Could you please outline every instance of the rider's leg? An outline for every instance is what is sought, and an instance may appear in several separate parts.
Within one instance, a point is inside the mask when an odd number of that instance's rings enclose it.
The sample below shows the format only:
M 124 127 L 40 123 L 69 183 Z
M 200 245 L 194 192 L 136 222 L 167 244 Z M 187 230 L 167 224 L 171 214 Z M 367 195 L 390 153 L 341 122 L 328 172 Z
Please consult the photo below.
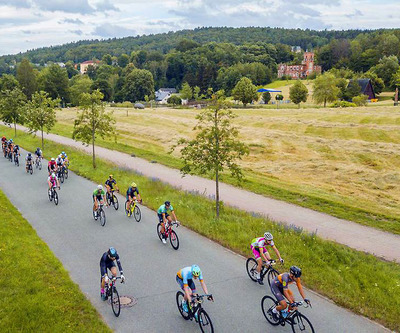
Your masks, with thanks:
M 117 269 L 114 265 L 113 267 L 110 268 L 112 269 L 110 269 L 113 276 L 116 277 L 117 275 Z
M 287 305 L 287 302 L 285 300 L 281 300 L 283 301 L 280 301 L 278 306 L 276 308 L 277 311 L 281 311 L 285 309 L 286 309 Z

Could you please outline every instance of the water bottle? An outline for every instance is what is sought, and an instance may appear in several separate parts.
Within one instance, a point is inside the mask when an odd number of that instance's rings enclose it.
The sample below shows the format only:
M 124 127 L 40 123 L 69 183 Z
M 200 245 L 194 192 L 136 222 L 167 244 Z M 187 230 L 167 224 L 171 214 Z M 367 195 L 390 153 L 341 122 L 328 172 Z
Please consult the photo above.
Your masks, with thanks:
M 288 312 L 287 309 L 285 309 L 281 311 L 282 317 L 285 318 L 288 316 Z

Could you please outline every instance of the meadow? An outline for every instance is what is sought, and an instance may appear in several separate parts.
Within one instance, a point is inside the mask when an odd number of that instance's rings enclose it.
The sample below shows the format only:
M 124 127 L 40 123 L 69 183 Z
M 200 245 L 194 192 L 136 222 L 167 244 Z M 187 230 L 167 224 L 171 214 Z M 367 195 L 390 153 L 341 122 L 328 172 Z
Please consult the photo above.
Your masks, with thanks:
M 340 109 L 307 108 L 293 109 L 234 109 L 237 116 L 234 122 L 240 131 L 240 139 L 249 145 L 251 153 L 239 162 L 243 168 L 246 179 L 240 186 L 251 191 L 287 201 L 370 226 L 400 234 L 400 109 L 392 106 L 370 105 L 366 107 Z M 191 109 L 175 109 L 163 107 L 162 108 L 139 110 L 120 108 L 112 108 L 117 121 L 117 144 L 112 140 L 106 141 L 99 139 L 96 144 L 132 154 L 176 168 L 181 166 L 178 150 L 169 155 L 170 148 L 180 137 L 191 138 L 195 136 L 192 129 L 196 123 L 195 115 L 200 111 Z M 71 137 L 76 109 L 62 109 L 57 114 L 58 123 L 52 132 Z M 229 175 L 224 175 L 223 181 L 233 184 L 237 184 Z

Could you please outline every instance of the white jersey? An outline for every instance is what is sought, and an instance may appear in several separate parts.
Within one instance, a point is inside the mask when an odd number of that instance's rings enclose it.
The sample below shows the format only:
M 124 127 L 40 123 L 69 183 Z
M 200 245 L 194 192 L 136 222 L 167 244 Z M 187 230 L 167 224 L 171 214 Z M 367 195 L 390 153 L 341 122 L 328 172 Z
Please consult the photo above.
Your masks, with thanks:
M 59 166 L 63 164 L 65 162 L 61 159 L 63 158 L 57 158 L 56 160 L 56 164 Z
M 270 243 L 266 243 L 266 241 L 264 237 L 260 237 L 258 238 L 254 238 L 251 243 L 252 246 L 256 248 L 264 248 L 268 245 L 272 247 L 274 244 L 273 240 L 272 239 Z

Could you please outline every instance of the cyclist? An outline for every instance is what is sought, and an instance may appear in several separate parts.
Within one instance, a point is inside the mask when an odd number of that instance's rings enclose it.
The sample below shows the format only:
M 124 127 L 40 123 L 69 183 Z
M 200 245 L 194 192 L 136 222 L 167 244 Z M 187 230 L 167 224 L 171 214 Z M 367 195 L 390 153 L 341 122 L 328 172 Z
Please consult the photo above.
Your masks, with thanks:
M 106 206 L 108 206 L 107 202 L 104 200 L 105 192 L 103 189 L 103 186 L 99 184 L 95 190 L 93 192 L 93 201 L 94 203 L 93 208 L 93 212 L 95 212 L 95 218 L 97 221 L 97 214 L 98 204 L 106 204 Z
M 29 165 L 33 166 L 32 165 L 33 161 L 33 157 L 31 153 L 29 151 L 26 157 L 25 156 L 26 166 L 26 172 L 28 172 Z
M 11 139 L 8 141 L 7 150 L 7 155 L 11 160 L 14 145 L 13 143 L 13 139 Z
M 43 154 L 41 149 L 39 148 L 41 147 L 37 147 L 35 153 L 37 159 L 39 158 L 43 158 Z
M 136 183 L 134 182 L 132 182 L 126 193 L 127 206 L 126 209 L 128 212 L 128 216 L 130 216 L 131 212 L 131 207 L 134 202 L 136 199 L 140 202 L 142 202 L 141 196 L 140 196 L 138 188 Z
M 16 158 L 16 156 L 20 156 L 20 154 L 19 149 L 20 151 L 19 145 L 15 145 L 13 149 L 14 157 L 14 162 Z
M 61 153 L 61 156 L 65 164 L 68 164 L 69 161 L 67 155 L 63 150 Z
M 5 136 L 3 136 L 1 140 L 3 152 L 6 148 L 6 146 L 7 140 Z
M 289 284 L 296 283 L 298 289 L 302 297 L 307 304 L 312 303 L 306 297 L 303 290 L 300 279 L 302 272 L 300 268 L 296 266 L 291 266 L 289 273 L 284 273 L 277 276 L 271 283 L 271 290 L 273 294 L 276 298 L 279 303 L 277 307 L 272 310 L 272 314 L 275 320 L 278 321 L 280 314 L 284 316 L 286 315 L 286 311 L 282 312 L 284 310 L 288 307 L 285 298 L 290 302 L 289 307 L 289 311 L 296 306 L 292 306 L 295 301 L 292 291 L 289 288 Z
M 108 251 L 103 254 L 100 261 L 101 281 L 101 298 L 103 301 L 107 300 L 107 296 L 105 293 L 105 284 L 108 283 L 109 277 L 108 279 L 107 269 L 111 271 L 112 274 L 115 278 L 117 275 L 116 266 L 114 262 L 116 260 L 121 277 L 121 283 L 125 282 L 125 278 L 123 274 L 123 271 L 119 256 L 115 248 L 110 247 Z
M 196 294 L 196 288 L 195 284 L 193 280 L 198 278 L 205 294 L 209 294 L 208 293 L 207 287 L 203 279 L 202 273 L 198 265 L 194 265 L 182 268 L 178 271 L 176 276 L 176 280 L 180 287 L 184 292 L 184 300 L 182 303 L 182 307 L 185 312 L 189 312 L 188 304 L 190 305 L 192 301 L 191 296 Z M 208 296 L 208 300 L 213 300 L 213 296 L 212 295 Z
M 50 194 L 51 189 L 54 187 L 58 187 L 60 190 L 60 185 L 55 173 L 54 172 L 49 176 L 47 181 L 49 186 L 49 190 L 48 190 Z
M 262 264 L 263 260 L 268 263 L 271 259 L 266 247 L 269 246 L 274 250 L 282 265 L 284 262 L 277 248 L 274 243 L 272 234 L 269 232 L 265 232 L 264 237 L 254 238 L 251 242 L 251 249 L 257 262 L 257 280 L 260 285 L 264 284 L 262 278 L 261 280 L 260 273 L 262 268 Z
M 173 207 L 170 202 L 171 201 L 165 201 L 165 203 L 159 207 L 157 211 L 158 217 L 161 224 L 161 229 L 162 241 L 165 245 L 166 243 L 165 228 L 165 223 L 172 223 L 172 219 L 170 215 L 169 216 L 168 211 L 170 211 L 174 218 L 174 222 L 178 222 Z
M 54 158 L 50 158 L 52 159 L 48 162 L 48 168 L 49 176 L 52 172 L 56 172 L 57 168 L 56 162 Z
M 58 155 L 58 157 L 57 157 L 55 162 L 56 162 L 57 167 L 57 171 L 60 172 L 62 171 L 62 169 L 64 162 L 61 156 L 62 155 Z
M 105 184 L 107 191 L 108 194 L 111 195 L 111 191 L 114 190 L 114 186 L 115 186 L 115 190 L 118 192 L 119 190 L 117 186 L 116 185 L 117 183 L 115 179 L 114 179 L 112 174 L 110 174 L 108 179 L 105 182 Z

